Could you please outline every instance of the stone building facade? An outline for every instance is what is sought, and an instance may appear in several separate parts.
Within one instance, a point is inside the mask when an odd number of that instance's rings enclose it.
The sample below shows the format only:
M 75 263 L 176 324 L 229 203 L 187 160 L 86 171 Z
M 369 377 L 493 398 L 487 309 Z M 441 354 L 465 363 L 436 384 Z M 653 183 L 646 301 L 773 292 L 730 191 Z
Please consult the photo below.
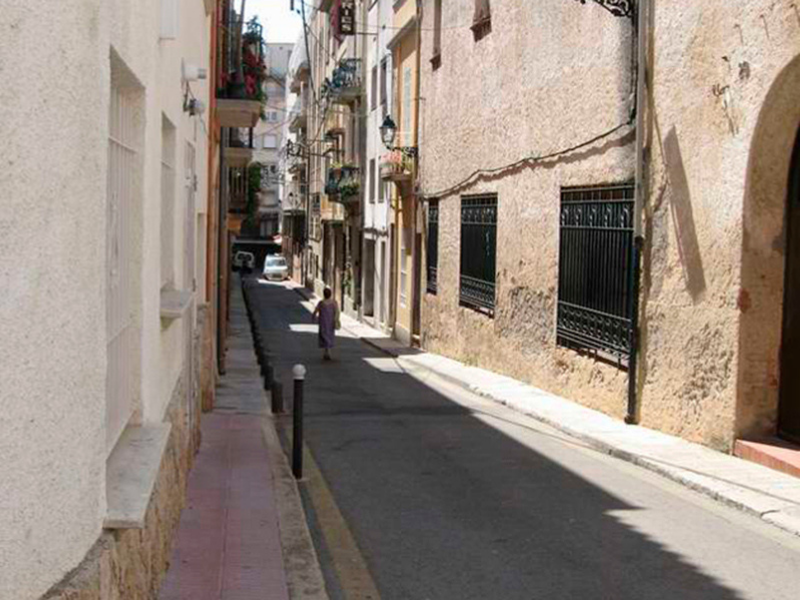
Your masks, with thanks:
M 434 293 L 424 295 L 422 341 L 426 348 L 524 380 L 620 418 L 627 414 L 629 373 L 622 359 L 560 340 L 560 295 L 572 264 L 565 264 L 565 211 L 573 190 L 613 186 L 633 190 L 637 162 L 634 126 L 636 19 L 613 16 L 601 3 L 492 1 L 489 21 L 476 28 L 476 12 L 490 3 L 455 3 L 423 1 L 421 168 L 420 181 L 429 214 L 438 215 Z M 646 88 L 643 235 L 635 421 L 722 450 L 731 450 L 737 438 L 775 435 L 780 413 L 791 428 L 797 401 L 781 388 L 792 376 L 785 348 L 793 333 L 784 326 L 785 265 L 796 257 L 787 255 L 787 193 L 800 112 L 795 101 L 799 75 L 800 19 L 791 2 L 732 3 L 716 0 L 690 6 L 658 4 L 648 15 L 647 53 L 649 77 Z M 462 306 L 464 201 L 480 197 L 495 203 L 496 264 L 493 314 Z

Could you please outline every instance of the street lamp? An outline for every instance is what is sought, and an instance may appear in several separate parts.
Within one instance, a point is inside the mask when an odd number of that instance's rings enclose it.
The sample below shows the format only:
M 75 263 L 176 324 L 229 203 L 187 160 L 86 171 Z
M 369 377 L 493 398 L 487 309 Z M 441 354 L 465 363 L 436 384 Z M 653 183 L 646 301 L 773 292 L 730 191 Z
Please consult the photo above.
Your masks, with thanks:
M 392 150 L 398 150 L 409 156 L 417 156 L 417 148 L 412 146 L 400 147 L 394 146 L 395 136 L 396 138 L 397 127 L 390 115 L 387 115 L 384 120 L 380 128 L 381 138 L 387 149 Z

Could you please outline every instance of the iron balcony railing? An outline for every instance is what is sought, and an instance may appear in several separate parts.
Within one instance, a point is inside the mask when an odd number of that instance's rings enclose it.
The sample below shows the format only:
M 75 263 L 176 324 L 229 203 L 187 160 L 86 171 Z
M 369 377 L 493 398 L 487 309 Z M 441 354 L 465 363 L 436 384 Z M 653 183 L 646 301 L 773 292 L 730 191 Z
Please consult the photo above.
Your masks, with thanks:
M 632 264 L 634 187 L 630 185 L 586 188 L 563 188 L 561 196 L 560 223 L 560 244 L 557 321 L 557 342 L 561 345 L 598 354 L 602 357 L 615 359 L 622 365 L 627 364 L 631 349 Z
M 254 19 L 245 24 L 241 17 L 232 10 L 227 12 L 218 30 L 218 66 L 217 97 L 221 99 L 263 100 L 264 95 L 262 87 L 267 72 L 264 63 L 265 49 L 261 25 Z
M 330 78 L 326 78 L 322 86 L 322 96 L 334 102 L 349 102 L 361 95 L 363 80 L 361 59 L 351 58 L 344 58 L 339 61 Z
M 359 168 L 353 165 L 333 166 L 329 169 L 325 187 L 325 192 L 332 201 L 348 202 L 358 200 L 361 189 L 360 174 Z

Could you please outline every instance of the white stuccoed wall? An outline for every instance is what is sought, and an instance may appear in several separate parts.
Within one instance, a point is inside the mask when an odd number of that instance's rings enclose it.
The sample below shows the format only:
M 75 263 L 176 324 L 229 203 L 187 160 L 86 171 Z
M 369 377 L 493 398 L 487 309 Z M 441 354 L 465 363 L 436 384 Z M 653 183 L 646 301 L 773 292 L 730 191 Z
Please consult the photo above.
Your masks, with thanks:
M 184 288 L 182 256 L 186 194 L 184 183 L 184 150 L 187 139 L 196 143 L 198 187 L 196 198 L 198 213 L 206 210 L 207 130 L 182 110 L 180 58 L 208 68 L 209 23 L 201 1 L 181 0 L 179 39 L 159 41 L 160 1 L 61 0 L 44 8 L 19 0 L 6 0 L 0 13 L 0 73 L 6 83 L 0 89 L 0 138 L 4 141 L 0 177 L 0 404 L 0 598 L 35 599 L 79 565 L 100 534 L 105 513 L 106 241 L 107 132 L 110 46 L 145 88 L 144 182 L 141 257 L 142 297 L 134 301 L 142 335 L 141 418 L 161 422 L 183 365 L 183 321 L 163 330 L 159 313 L 161 111 L 177 125 L 176 280 Z M 207 103 L 209 81 L 192 82 L 194 95 Z
M 105 444 L 105 221 L 108 79 L 107 11 L 100 0 L 66 0 L 43 7 L 20 0 L 5 1 L 0 16 L 0 72 L 5 82 L 0 88 L 0 137 L 3 141 L 0 164 L 0 408 L 0 598 L 23 600 L 37 597 L 65 573 L 77 565 L 99 535 L 104 506 Z

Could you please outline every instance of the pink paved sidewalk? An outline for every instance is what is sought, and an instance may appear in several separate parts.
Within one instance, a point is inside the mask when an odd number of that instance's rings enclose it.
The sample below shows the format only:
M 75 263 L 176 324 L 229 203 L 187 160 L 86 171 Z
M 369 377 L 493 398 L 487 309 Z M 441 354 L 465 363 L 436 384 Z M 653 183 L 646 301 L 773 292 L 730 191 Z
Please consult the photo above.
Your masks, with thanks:
M 160 600 L 288 600 L 271 471 L 258 415 L 215 413 L 203 415 L 202 430 L 202 445 L 188 483 L 187 505 L 183 512 L 174 546 L 170 568 L 159 595 Z

